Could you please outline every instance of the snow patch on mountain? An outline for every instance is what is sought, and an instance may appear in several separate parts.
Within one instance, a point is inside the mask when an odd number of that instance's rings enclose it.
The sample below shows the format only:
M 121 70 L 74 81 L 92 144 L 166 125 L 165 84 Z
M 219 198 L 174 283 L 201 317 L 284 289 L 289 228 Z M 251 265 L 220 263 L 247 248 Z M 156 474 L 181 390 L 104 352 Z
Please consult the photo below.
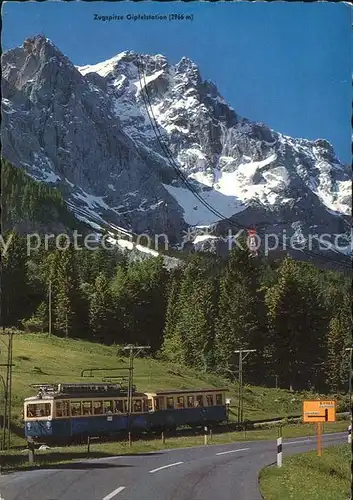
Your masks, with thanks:
M 95 196 L 87 193 L 80 188 L 81 193 L 73 193 L 72 196 L 73 197 L 79 200 L 84 202 L 86 206 L 92 209 L 102 208 L 105 209 L 109 210 L 110 206 L 106 204 L 102 197 Z
M 104 77 L 111 73 L 115 68 L 118 62 L 125 56 L 127 52 L 122 52 L 111 58 L 105 61 L 98 63 L 94 65 L 76 66 L 76 69 L 83 75 L 91 73 L 97 73 Z
M 187 223 L 192 226 L 197 226 L 201 224 L 205 224 L 209 225 L 218 221 L 222 218 L 228 218 L 246 208 L 235 196 L 227 196 L 216 190 L 204 191 L 200 194 L 200 198 L 211 206 L 215 211 L 217 210 L 221 215 L 215 214 L 200 201 L 189 189 L 181 187 L 177 187 L 169 185 L 163 185 L 168 191 L 177 201 L 184 211 L 184 218 Z
M 45 182 L 50 183 L 54 183 L 60 181 L 60 177 L 53 172 L 54 168 L 53 164 L 50 159 L 41 152 L 40 153 L 34 152 L 33 155 L 33 162 L 30 168 L 32 175 L 35 179 Z
M 263 172 L 259 182 L 254 181 L 255 174 L 260 172 L 262 168 L 267 166 L 275 161 L 277 157 L 275 153 L 264 160 L 257 162 L 241 163 L 234 172 L 226 172 L 218 171 L 218 179 L 214 186 L 216 190 L 227 196 L 235 196 L 244 203 L 256 198 L 263 204 L 274 205 L 280 197 L 276 190 L 280 191 L 288 187 L 289 183 L 289 175 L 287 169 L 283 166 L 277 166 L 268 171 Z
M 205 241 L 209 239 L 217 239 L 217 237 L 213 235 L 209 235 L 210 234 L 206 235 L 197 235 L 193 241 L 194 244 L 196 245 L 198 243 Z
M 75 217 L 94 229 L 101 232 L 104 230 L 103 227 L 97 224 L 88 218 L 79 214 L 75 214 Z
M 151 82 L 155 80 L 161 75 L 162 75 L 164 71 L 162 70 L 158 70 L 160 71 L 157 71 L 151 75 L 142 79 L 135 82 L 133 82 L 137 90 L 136 97 L 140 91 Z

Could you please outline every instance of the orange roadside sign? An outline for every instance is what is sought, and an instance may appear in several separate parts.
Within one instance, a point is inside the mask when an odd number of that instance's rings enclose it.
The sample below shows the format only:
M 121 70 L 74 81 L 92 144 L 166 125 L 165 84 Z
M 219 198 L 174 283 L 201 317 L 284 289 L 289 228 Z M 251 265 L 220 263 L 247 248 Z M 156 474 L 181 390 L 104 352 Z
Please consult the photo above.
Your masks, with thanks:
M 308 400 L 303 402 L 303 422 L 309 423 L 322 422 L 336 422 L 336 401 L 332 400 Z

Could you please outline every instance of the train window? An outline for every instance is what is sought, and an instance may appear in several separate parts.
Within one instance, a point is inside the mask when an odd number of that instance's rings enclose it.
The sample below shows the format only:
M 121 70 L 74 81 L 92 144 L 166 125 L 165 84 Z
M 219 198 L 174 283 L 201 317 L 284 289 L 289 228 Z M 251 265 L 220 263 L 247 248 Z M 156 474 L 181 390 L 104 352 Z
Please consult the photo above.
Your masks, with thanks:
M 27 405 L 27 418 L 47 417 L 51 415 L 51 403 L 40 403 L 38 404 L 31 404 Z
M 71 416 L 80 416 L 81 414 L 81 401 L 71 401 L 71 405 L 70 403 L 71 409 Z
M 82 404 L 82 414 L 85 415 L 92 415 L 92 401 L 83 401 Z
M 94 401 L 93 404 L 93 411 L 95 415 L 99 414 L 103 414 L 103 401 Z
M 190 407 L 194 407 L 195 403 L 195 399 L 194 396 L 187 396 L 187 405 L 190 409 Z
M 104 413 L 112 413 L 113 411 L 113 401 L 104 401 Z
M 177 408 L 185 408 L 184 397 L 185 396 L 179 396 L 181 397 L 177 397 Z
M 148 411 L 152 411 L 153 409 L 153 402 L 151 398 L 149 398 L 148 401 Z
M 115 412 L 118 413 L 124 413 L 124 411 L 123 400 L 116 400 L 115 403 Z
M 142 412 L 142 403 L 141 399 L 135 399 L 137 400 L 133 400 L 133 412 L 135 413 Z
M 164 397 L 158 397 L 157 402 L 158 400 L 156 408 L 160 409 L 161 410 L 165 409 L 165 404 Z
M 213 395 L 206 395 L 207 406 L 213 406 Z
M 63 417 L 63 405 L 62 401 L 57 401 L 55 406 L 56 408 L 56 417 Z
M 157 410 L 159 409 L 159 398 L 154 397 L 153 400 L 154 405 L 154 409 Z
M 196 398 L 196 402 L 195 406 L 198 407 L 203 407 L 203 395 L 197 395 Z
M 223 403 L 223 401 L 222 394 L 216 394 L 216 405 L 222 405 Z
M 56 416 L 59 417 L 65 417 L 69 416 L 69 405 L 68 401 L 57 401 L 56 404 Z
M 128 401 L 126 400 L 124 400 L 124 407 L 125 413 L 128 413 L 129 412 L 129 408 Z
M 166 398 L 167 402 L 167 409 L 174 409 L 174 398 L 172 397 L 168 397 Z

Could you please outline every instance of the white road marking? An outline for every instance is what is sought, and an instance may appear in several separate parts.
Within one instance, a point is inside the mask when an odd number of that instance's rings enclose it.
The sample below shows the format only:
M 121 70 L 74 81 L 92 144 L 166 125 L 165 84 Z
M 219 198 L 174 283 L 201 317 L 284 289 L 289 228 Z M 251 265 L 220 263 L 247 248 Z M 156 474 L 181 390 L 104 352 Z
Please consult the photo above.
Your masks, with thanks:
M 179 465 L 184 463 L 182 462 L 175 462 L 177 463 L 170 464 L 154 469 L 148 472 L 153 473 L 154 473 L 160 470 L 174 466 Z
M 312 442 L 312 439 L 306 439 L 304 440 L 300 440 L 289 442 L 284 442 L 283 445 L 295 444 L 299 443 Z
M 119 493 L 125 489 L 125 487 L 118 487 L 117 489 L 113 491 L 109 494 L 102 499 L 104 500 L 110 500 Z
M 243 451 L 246 451 L 250 449 L 251 448 L 241 448 L 243 449 L 229 450 L 231 451 L 220 452 L 215 455 L 222 455 L 232 453 Z

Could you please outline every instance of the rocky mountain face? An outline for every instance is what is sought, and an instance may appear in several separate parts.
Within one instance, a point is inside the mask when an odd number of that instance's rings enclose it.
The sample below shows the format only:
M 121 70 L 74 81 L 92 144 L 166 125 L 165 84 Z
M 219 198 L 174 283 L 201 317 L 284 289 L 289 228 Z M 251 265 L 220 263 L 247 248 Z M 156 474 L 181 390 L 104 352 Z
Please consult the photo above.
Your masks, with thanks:
M 71 206 L 86 211 L 96 219 L 98 215 L 111 222 L 142 233 L 147 227 L 153 232 L 163 230 L 165 226 L 165 212 L 159 201 L 163 200 L 175 216 L 170 218 L 171 232 L 179 233 L 183 224 L 181 209 L 140 155 L 136 143 L 125 133 L 120 121 L 111 111 L 109 95 L 91 84 L 89 78 L 82 76 L 69 60 L 48 40 L 38 37 L 24 43 L 23 47 L 5 53 L 2 57 L 3 76 L 2 83 L 2 134 L 3 156 L 16 166 L 25 168 L 32 177 L 60 186 Z
M 177 65 L 171 65 L 163 55 L 143 55 L 127 51 L 97 65 L 76 67 L 46 38 L 40 36 L 25 41 L 23 45 L 2 55 L 2 134 L 3 156 L 35 178 L 56 185 L 77 217 L 99 225 L 105 221 L 112 227 L 140 233 L 157 234 L 166 233 L 173 244 L 182 244 L 187 231 L 198 248 L 206 249 L 225 240 L 229 228 L 235 234 L 239 228 L 253 226 L 263 232 L 305 238 L 310 234 L 347 234 L 345 241 L 349 245 L 351 193 L 350 171 L 337 158 L 331 145 L 324 138 L 313 141 L 292 138 L 274 131 L 264 125 L 240 117 L 222 97 L 212 82 L 202 80 L 198 67 L 185 56 Z

